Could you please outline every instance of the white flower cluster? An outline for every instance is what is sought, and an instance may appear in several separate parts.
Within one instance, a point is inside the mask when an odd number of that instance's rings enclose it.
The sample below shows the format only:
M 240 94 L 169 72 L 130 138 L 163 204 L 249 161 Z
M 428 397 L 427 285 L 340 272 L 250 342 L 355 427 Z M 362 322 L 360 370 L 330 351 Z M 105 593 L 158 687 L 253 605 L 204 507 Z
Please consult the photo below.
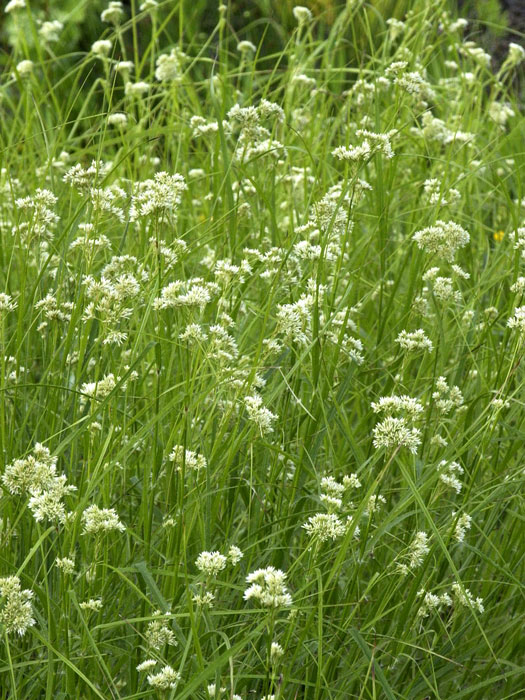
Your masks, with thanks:
M 461 587 L 457 582 L 452 585 L 452 590 L 456 597 L 459 603 L 465 607 L 473 608 L 475 610 L 481 615 L 484 611 L 483 600 L 479 597 L 474 598 L 469 589 Z
M 344 535 L 347 529 L 347 525 L 334 513 L 318 513 L 309 517 L 306 523 L 302 525 L 310 537 L 321 543 L 330 539 L 334 540 Z
M 408 552 L 404 555 L 403 559 L 406 560 L 398 564 L 398 570 L 402 575 L 406 575 L 410 572 L 422 565 L 425 555 L 430 551 L 428 534 L 420 530 L 414 537 L 408 548 Z
M 451 144 L 460 143 L 469 144 L 475 139 L 475 135 L 471 133 L 462 131 L 457 128 L 448 128 L 444 121 L 433 116 L 430 110 L 423 114 L 422 119 L 422 130 L 415 129 L 415 135 L 419 136 L 427 142 L 436 142 L 445 146 Z
M 207 576 L 215 577 L 216 575 L 226 567 L 227 561 L 227 557 L 221 554 L 217 551 L 212 552 L 204 551 L 198 555 L 195 564 L 198 569 Z
M 376 512 L 380 511 L 385 504 L 386 504 L 386 500 L 384 496 L 380 494 L 378 495 L 374 494 L 369 497 L 365 510 L 363 512 L 363 516 L 368 518 L 372 516 Z
M 118 0 L 111 0 L 108 5 L 106 9 L 102 11 L 101 16 L 101 21 L 107 23 L 112 24 L 116 26 L 120 24 L 124 16 L 124 11 L 122 2 Z
M 507 322 L 507 326 L 513 330 L 517 330 L 520 336 L 525 337 L 525 306 L 523 306 L 514 308 L 514 316 L 510 317 Z
M 412 352 L 420 350 L 428 352 L 432 352 L 433 348 L 433 343 L 426 335 L 423 329 L 418 329 L 418 330 L 411 332 L 404 330 L 400 332 L 395 341 L 399 343 L 400 347 L 408 352 Z
M 454 533 L 455 539 L 459 542 L 463 542 L 467 531 L 471 528 L 472 521 L 472 517 L 464 512 L 458 519 L 456 524 Z
M 356 131 L 356 136 L 362 138 L 361 144 L 357 146 L 348 148 L 342 146 L 338 147 L 332 151 L 332 155 L 341 160 L 345 160 L 357 162 L 367 160 L 376 153 L 381 153 L 389 160 L 395 156 L 389 139 L 396 133 L 395 130 L 387 133 L 376 133 L 361 129 Z
M 1 598 L 5 599 L 0 614 L 0 623 L 4 625 L 7 634 L 17 633 L 19 636 L 23 636 L 29 628 L 35 624 L 35 620 L 33 617 L 33 609 L 31 601 L 33 597 L 33 591 L 26 589 L 22 589 L 19 576 L 8 576 L 10 577 L 0 578 L 0 594 Z
M 18 198 L 15 202 L 17 208 L 23 211 L 28 211 L 29 215 L 29 221 L 23 223 L 18 226 L 18 231 L 25 241 L 32 236 L 40 237 L 45 239 L 49 239 L 53 237 L 53 231 L 60 219 L 53 209 L 59 199 L 48 189 L 37 188 L 33 196 L 22 198 Z
M 292 597 L 288 592 L 285 584 L 286 578 L 286 573 L 271 566 L 263 569 L 259 569 L 251 573 L 247 577 L 245 581 L 251 585 L 244 591 L 244 598 L 246 601 L 253 600 L 257 602 L 263 607 L 268 607 L 273 608 L 290 606 L 292 603 Z
M 175 689 L 181 677 L 180 673 L 176 671 L 169 665 L 165 665 L 157 674 L 148 674 L 147 679 L 148 683 L 153 689 L 161 691 L 172 689 Z
M 457 475 L 463 475 L 464 471 L 459 462 L 443 460 L 439 463 L 438 470 L 440 480 L 446 485 L 454 489 L 459 494 L 462 488 L 462 484 Z
M 17 302 L 13 300 L 11 296 L 5 293 L 0 293 L 0 318 L 8 312 L 17 309 Z
M 445 415 L 456 409 L 460 409 L 464 403 L 464 398 L 462 393 L 458 386 L 455 385 L 450 387 L 449 386 L 444 376 L 440 376 L 436 381 L 436 389 L 432 394 L 436 407 L 441 414 Z
M 431 178 L 424 181 L 423 185 L 424 193 L 430 205 L 438 204 L 442 207 L 449 206 L 456 204 L 461 198 L 460 192 L 454 188 L 444 189 L 443 182 L 436 178 Z
M 82 194 L 89 192 L 91 188 L 98 186 L 110 172 L 114 164 L 110 161 L 101 161 L 93 160 L 90 165 L 86 169 L 79 163 L 69 168 L 63 176 L 63 181 L 74 187 Z
M 249 420 L 255 423 L 261 434 L 264 435 L 273 432 L 274 428 L 274 424 L 277 419 L 277 415 L 273 413 L 264 406 L 262 398 L 259 394 L 253 392 L 253 394 L 244 398 L 244 402 Z
M 158 57 L 156 64 L 155 77 L 158 81 L 165 82 L 175 82 L 180 80 L 182 76 L 182 68 L 183 62 L 186 56 L 178 47 L 174 47 L 169 54 L 163 54 Z
M 145 635 L 148 647 L 157 651 L 162 650 L 165 645 L 172 646 L 177 646 L 177 642 L 173 630 L 167 626 L 166 619 L 169 615 L 169 613 L 164 614 L 159 610 L 154 612 L 155 618 L 148 623 Z
M 66 512 L 63 498 L 69 495 L 76 490 L 75 486 L 67 483 L 66 475 L 56 475 L 57 457 L 51 455 L 49 449 L 37 442 L 32 453 L 24 459 L 18 459 L 7 466 L 2 477 L 2 482 L 11 494 L 20 494 L 30 496 L 28 504 L 36 521 L 50 520 L 64 524 L 66 520 Z
M 53 43 L 58 41 L 60 37 L 60 33 L 63 29 L 63 23 L 57 20 L 52 20 L 50 21 L 44 21 L 40 26 L 38 32 L 40 37 L 44 43 Z
M 470 238 L 469 233 L 458 224 L 452 221 L 445 222 L 439 219 L 434 225 L 427 227 L 417 232 L 413 235 L 413 239 L 417 244 L 419 248 L 424 250 L 429 253 L 434 254 L 447 260 L 452 261 L 457 251 L 469 243 Z
M 399 418 L 387 416 L 384 420 L 376 425 L 373 430 L 373 444 L 376 449 L 385 448 L 388 450 L 396 450 L 402 447 L 408 448 L 411 453 L 416 454 L 418 448 L 421 443 L 421 431 L 417 428 L 409 425 L 404 417 Z
M 227 113 L 228 123 L 227 131 L 230 135 L 239 130 L 238 137 L 233 155 L 233 161 L 240 163 L 246 163 L 256 158 L 267 155 L 278 159 L 284 147 L 261 122 L 272 121 L 275 128 L 284 121 L 284 110 L 275 103 L 262 99 L 257 106 L 242 107 L 238 104 L 234 105 Z
M 207 465 L 207 460 L 203 455 L 187 449 L 185 450 L 183 446 L 179 445 L 175 445 L 172 450 L 168 458 L 171 461 L 176 465 L 177 471 L 181 471 L 183 466 L 187 469 L 197 471 L 205 469 Z
M 102 509 L 95 505 L 90 505 L 82 514 L 83 534 L 94 535 L 105 534 L 112 531 L 124 532 L 126 528 L 120 520 L 117 513 L 114 509 Z
M 424 408 L 422 404 L 416 399 L 406 395 L 396 396 L 380 397 L 378 402 L 372 402 L 371 406 L 374 413 L 384 413 L 389 415 L 406 412 L 412 419 L 415 419 L 423 412 Z
M 166 287 L 162 288 L 160 297 L 154 300 L 154 308 L 158 310 L 163 309 L 181 307 L 197 307 L 202 310 L 220 290 L 219 284 L 212 282 L 208 282 L 198 276 L 184 281 L 180 280 L 169 283 Z
M 6 14 L 22 9 L 26 8 L 26 0 L 9 0 L 4 9 L 4 11 Z
M 163 219 L 167 213 L 174 214 L 181 201 L 183 192 L 188 189 L 183 176 L 177 173 L 171 175 L 165 171 L 155 173 L 154 177 L 138 183 L 136 190 L 131 199 L 130 220 L 135 221 L 154 214 Z
M 331 476 L 326 476 L 321 479 L 321 494 L 320 499 L 329 510 L 340 510 L 343 506 L 343 494 L 349 489 L 356 489 L 361 487 L 361 483 L 355 473 L 343 477 L 342 483 L 337 481 Z

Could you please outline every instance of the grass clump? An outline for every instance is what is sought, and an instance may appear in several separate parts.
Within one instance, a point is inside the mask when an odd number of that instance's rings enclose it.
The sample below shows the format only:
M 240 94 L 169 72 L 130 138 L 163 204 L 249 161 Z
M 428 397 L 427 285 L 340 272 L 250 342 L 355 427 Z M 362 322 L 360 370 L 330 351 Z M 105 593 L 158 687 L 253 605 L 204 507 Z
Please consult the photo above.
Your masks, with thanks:
M 525 329 L 524 123 L 519 97 L 510 89 L 525 53 L 517 42 L 495 73 L 488 54 L 471 40 L 466 23 L 451 16 L 441 3 L 412 3 L 403 21 L 383 17 L 358 1 L 337 12 L 320 35 L 311 9 L 295 7 L 293 32 L 285 33 L 281 51 L 263 55 L 252 41 L 232 34 L 228 7 L 221 5 L 216 26 L 203 40 L 185 32 L 185 5 L 174 2 L 132 4 L 131 14 L 117 2 L 104 9 L 99 37 L 88 53 L 55 53 L 53 47 L 67 26 L 42 25 L 27 1 L 7 4 L 8 21 L 32 28 L 31 42 L 21 38 L 6 61 L 1 80 L 0 325 L 0 410 L 1 510 L 0 606 L 2 698 L 205 698 L 389 699 L 517 697 L 524 684 L 520 615 L 523 608 L 523 360 Z M 273 21 L 257 25 L 262 42 Z

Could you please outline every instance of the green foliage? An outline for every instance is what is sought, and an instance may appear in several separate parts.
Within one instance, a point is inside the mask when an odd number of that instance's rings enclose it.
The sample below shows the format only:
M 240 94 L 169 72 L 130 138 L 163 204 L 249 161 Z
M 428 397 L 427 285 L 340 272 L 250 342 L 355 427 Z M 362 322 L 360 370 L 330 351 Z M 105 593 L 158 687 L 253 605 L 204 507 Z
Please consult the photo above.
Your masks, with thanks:
M 370 698 L 473 700 L 518 697 L 525 683 L 521 617 L 524 593 L 523 496 L 525 269 L 523 113 L 511 87 L 521 56 L 518 47 L 494 74 L 489 58 L 440 3 L 308 3 L 312 18 L 286 3 L 233 3 L 224 11 L 198 0 L 141 11 L 134 1 L 116 26 L 100 22 L 97 3 L 44 3 L 8 13 L 3 32 L 13 38 L 0 79 L 0 541 L 0 698 L 191 698 L 334 700 Z M 56 41 L 43 38 L 39 19 L 59 19 L 64 25 Z

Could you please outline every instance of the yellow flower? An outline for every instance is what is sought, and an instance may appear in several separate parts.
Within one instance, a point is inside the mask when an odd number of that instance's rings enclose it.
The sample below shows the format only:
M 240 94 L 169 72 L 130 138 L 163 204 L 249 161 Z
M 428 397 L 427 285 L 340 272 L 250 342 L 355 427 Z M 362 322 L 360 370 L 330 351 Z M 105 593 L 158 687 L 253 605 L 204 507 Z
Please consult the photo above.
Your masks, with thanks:
M 493 237 L 495 241 L 499 243 L 500 242 L 503 240 L 505 234 L 503 230 L 498 230 L 494 232 Z

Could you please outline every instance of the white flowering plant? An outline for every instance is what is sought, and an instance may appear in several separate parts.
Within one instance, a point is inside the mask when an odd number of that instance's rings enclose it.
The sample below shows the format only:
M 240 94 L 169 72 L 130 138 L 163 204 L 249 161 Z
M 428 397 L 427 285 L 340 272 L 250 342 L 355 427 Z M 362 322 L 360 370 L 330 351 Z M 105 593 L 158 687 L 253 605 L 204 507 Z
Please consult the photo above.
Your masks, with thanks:
M 0 119 L 0 692 L 4 698 L 158 698 L 283 700 L 287 698 L 511 698 L 524 692 L 522 645 L 524 467 L 522 451 L 525 349 L 525 172 L 522 79 L 524 48 L 516 31 L 497 52 L 447 2 L 305 3 L 234 3 L 103 0 L 96 2 L 10 0 L 3 5 Z

